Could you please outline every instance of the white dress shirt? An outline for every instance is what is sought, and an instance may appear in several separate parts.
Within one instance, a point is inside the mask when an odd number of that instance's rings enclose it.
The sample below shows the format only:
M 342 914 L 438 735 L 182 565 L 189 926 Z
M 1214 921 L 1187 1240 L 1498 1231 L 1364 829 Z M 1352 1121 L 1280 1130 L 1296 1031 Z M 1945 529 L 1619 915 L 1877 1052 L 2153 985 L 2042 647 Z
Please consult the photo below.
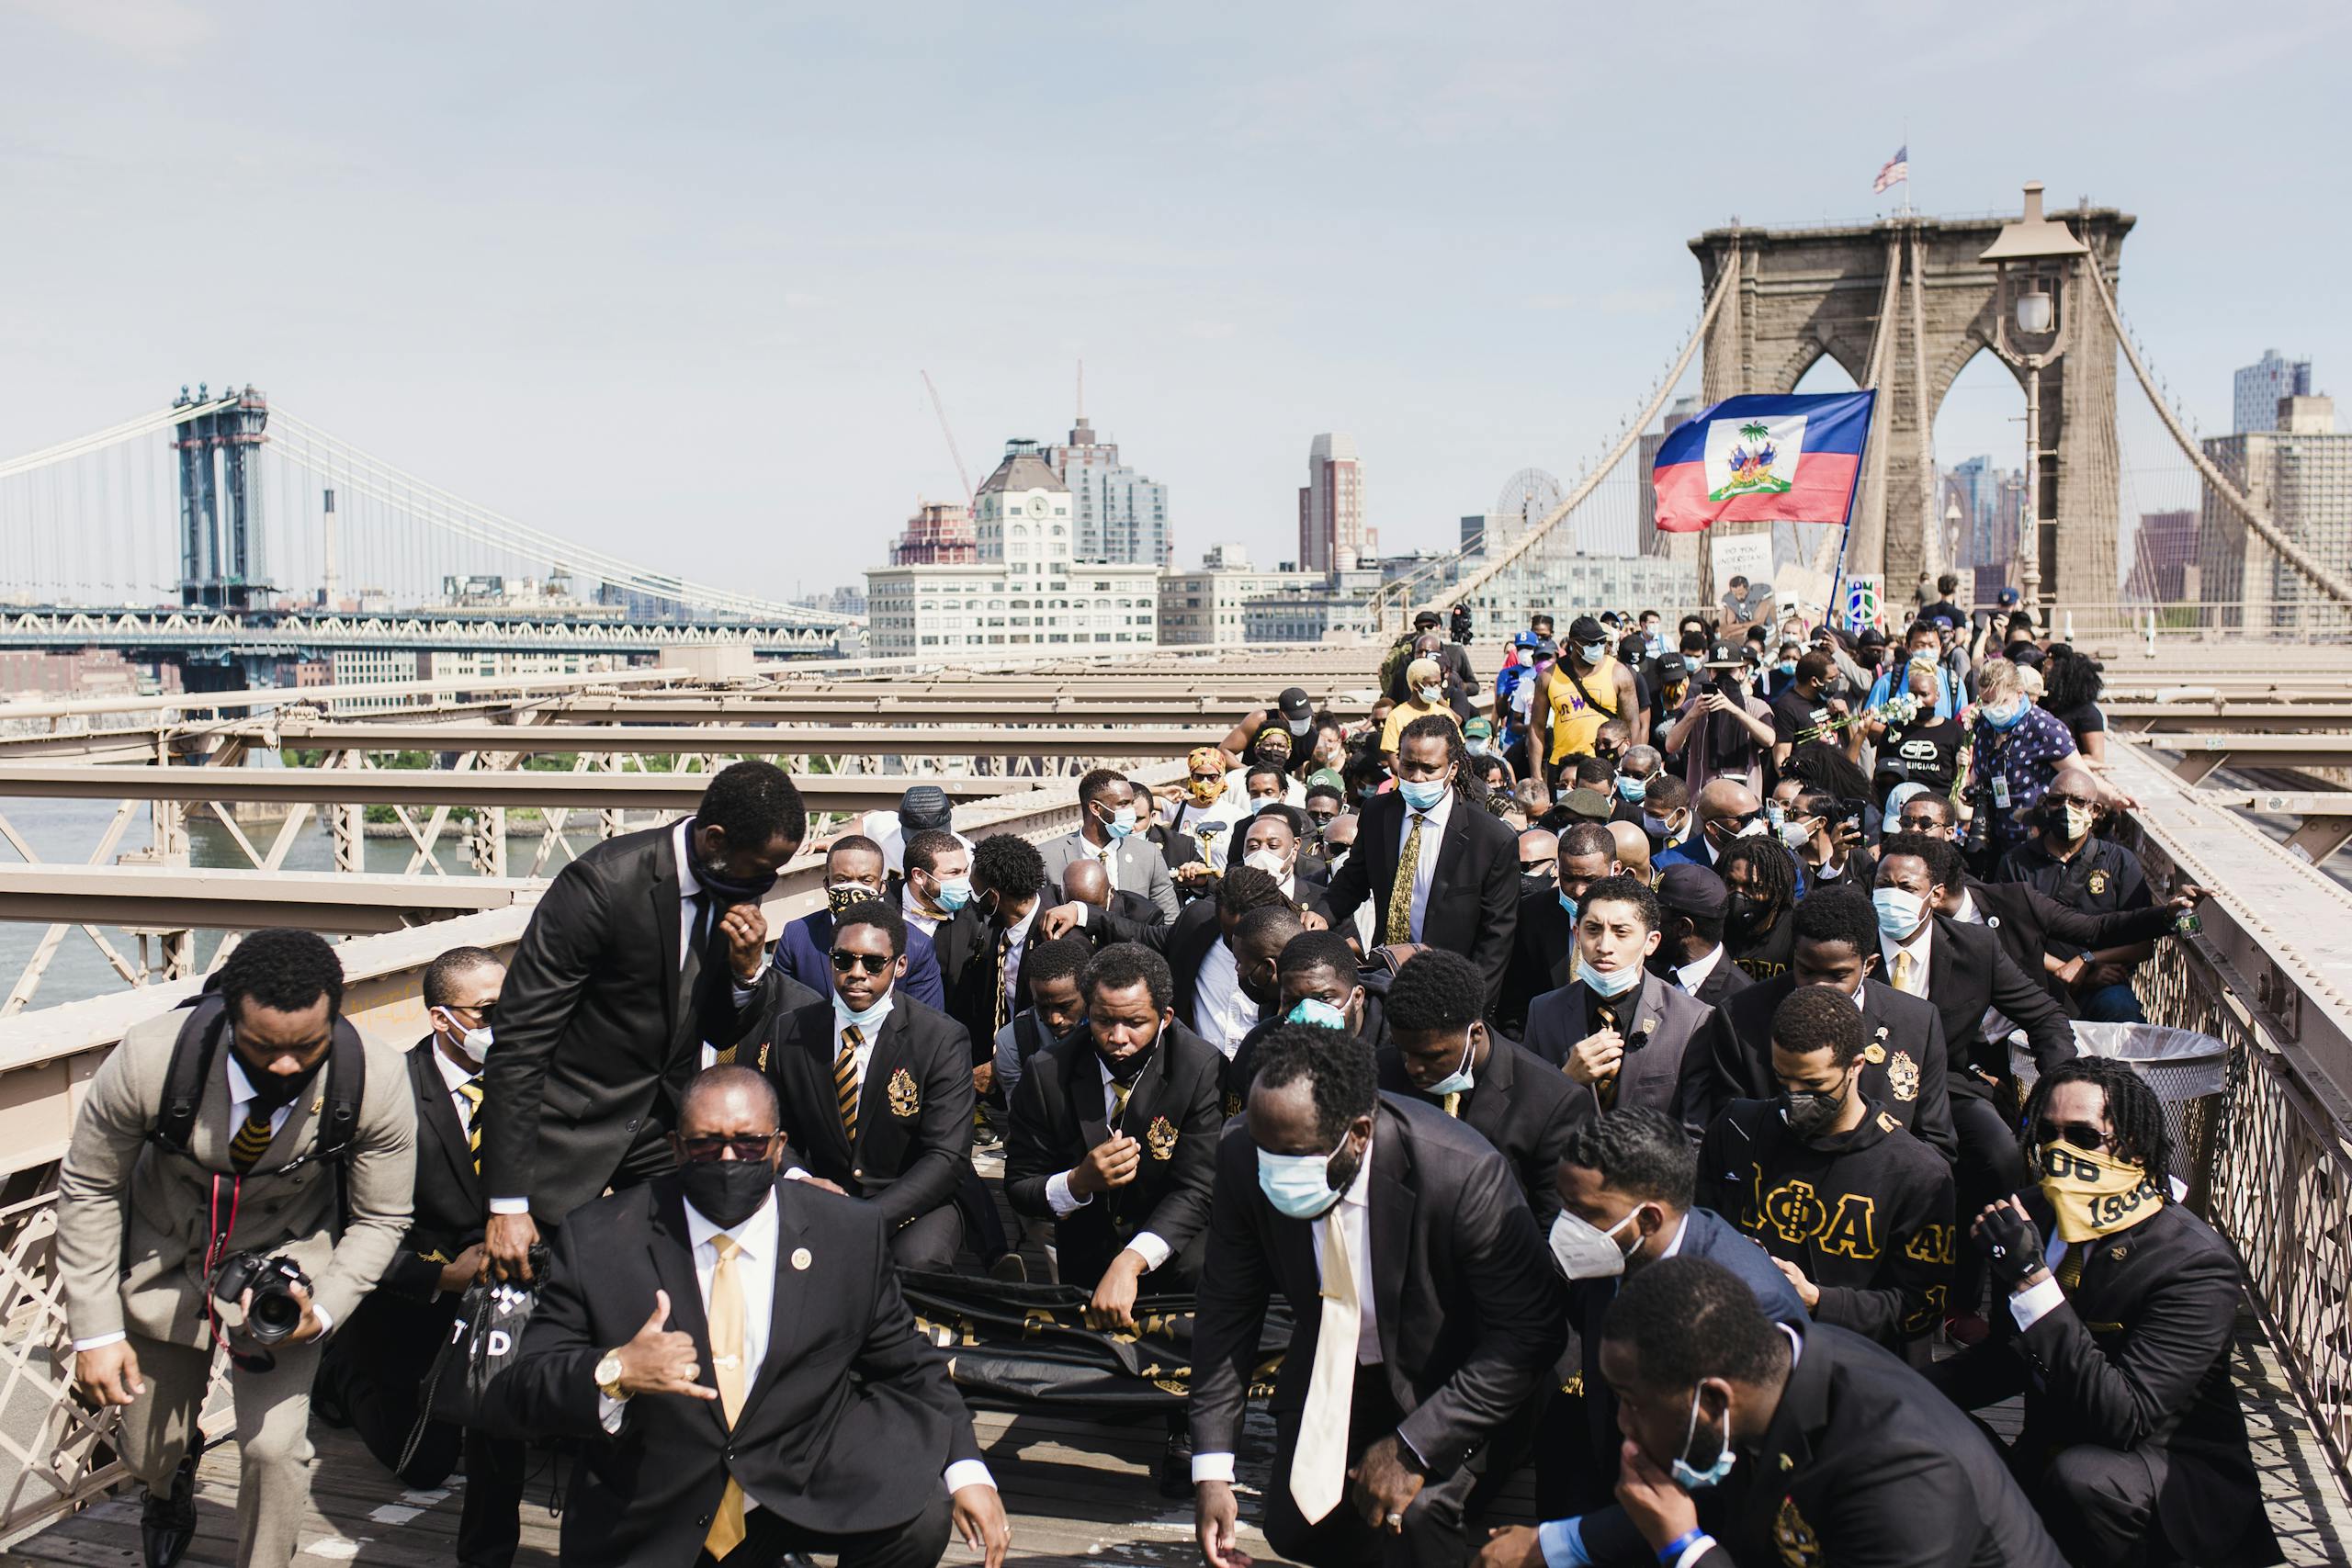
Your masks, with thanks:
M 1057 1219 L 1091 1203 L 1091 1196 L 1081 1198 L 1074 1194 L 1069 1186 L 1069 1170 L 1049 1177 L 1046 1190 L 1050 1209 Z M 1124 1249 L 1136 1252 L 1144 1261 L 1147 1272 L 1159 1269 L 1172 1254 L 1172 1248 L 1154 1232 L 1141 1231 L 1125 1243 Z M 1097 1055 L 1095 1062 L 1101 1076 L 1103 1116 L 1116 1130 L 1115 1120 L 1120 1107 L 1113 1089 L 1115 1081 L 1109 1068 Z
M 912 894 L 910 887 L 902 886 L 901 901 L 901 913 L 910 928 L 920 931 L 927 937 L 935 938 L 937 928 L 944 922 L 945 916 L 933 914 L 922 908 Z
M 1883 960 L 1882 981 L 1894 988 L 1897 953 L 1910 954 L 1916 992 L 1910 993 L 1924 998 L 1928 995 L 1930 953 L 1934 930 L 1932 912 L 1918 931 L 1908 942 L 1899 942 L 1881 932 L 1881 952 Z
M 1259 1021 L 1260 1007 L 1240 987 L 1235 953 L 1222 938 L 1211 945 L 1197 972 L 1195 1012 L 1202 1035 L 1229 1060 L 1233 1057 L 1240 1042 Z
M 737 1279 L 744 1307 L 743 1385 L 747 1396 L 757 1382 L 772 1332 L 779 1245 L 779 1217 L 776 1201 L 771 1194 L 752 1215 L 734 1227 L 719 1227 L 688 1202 L 684 1207 L 697 1286 L 707 1318 L 718 1255 L 714 1238 L 724 1234 L 736 1241 Z M 996 1485 L 984 1462 L 967 1460 L 949 1464 L 942 1480 L 950 1494 L 970 1484 Z M 599 1420 L 608 1434 L 619 1431 L 628 1401 L 599 1393 Z M 747 1492 L 743 1500 L 746 1513 L 761 1506 Z
M 876 1006 L 876 1015 L 859 1027 L 863 1042 L 854 1049 L 854 1070 L 857 1091 L 862 1098 L 863 1087 L 878 1038 L 895 1004 L 895 991 L 886 993 Z M 848 1025 L 836 997 L 834 1010 L 835 1026 L 832 1034 L 832 1047 L 825 1065 L 828 1074 L 843 1043 L 842 1034 Z
M 1459 796 L 1451 787 L 1438 804 L 1423 815 L 1419 857 L 1411 873 L 1409 915 L 1409 927 L 1412 942 L 1423 942 L 1423 921 L 1446 827 Z M 1400 869 L 1403 849 L 1413 830 L 1415 812 L 1407 805 L 1398 833 L 1396 847 Z M 1385 899 L 1381 931 L 1386 930 Z
M 1010 939 L 1004 952 L 1003 989 L 1008 1019 L 1022 1010 L 1022 1000 L 1019 990 L 1019 976 L 1023 954 L 1034 928 L 1037 913 L 1043 903 L 1042 894 L 1037 903 L 1033 904 L 1029 913 L 1006 931 Z
M 1688 993 L 1693 994 L 1709 977 L 1724 957 L 1724 947 L 1719 942 L 1710 953 L 1695 962 L 1677 966 L 1676 973 L 1678 985 Z
M 1329 1226 L 1338 1224 L 1357 1288 L 1360 1314 L 1356 1360 L 1359 1367 L 1379 1365 L 1384 1359 L 1377 1328 L 1374 1279 L 1368 1251 L 1369 1174 L 1378 1147 L 1376 1140 L 1367 1147 L 1354 1179 L 1337 1204 L 1309 1223 L 1319 1285 L 1323 1249 Z M 1193 1482 L 1219 1481 L 1230 1483 L 1235 1477 L 1235 1456 L 1231 1453 L 1206 1452 L 1194 1455 L 1192 1472 Z
M 461 1086 L 479 1082 L 480 1068 L 470 1068 L 453 1060 L 436 1038 L 433 1056 L 433 1060 L 442 1077 L 461 1127 L 465 1126 L 472 1115 L 472 1106 L 467 1097 L 459 1092 Z

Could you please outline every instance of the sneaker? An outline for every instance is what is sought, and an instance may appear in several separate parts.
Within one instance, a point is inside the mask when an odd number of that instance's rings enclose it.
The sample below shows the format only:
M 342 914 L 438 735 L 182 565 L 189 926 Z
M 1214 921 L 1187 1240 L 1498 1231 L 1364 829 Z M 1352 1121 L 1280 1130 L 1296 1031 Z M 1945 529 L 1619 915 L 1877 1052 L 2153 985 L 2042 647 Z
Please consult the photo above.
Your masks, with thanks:
M 201 1450 L 187 1454 L 176 1470 L 168 1491 L 160 1496 L 150 1489 L 143 1505 L 141 1529 L 144 1557 L 149 1568 L 175 1568 L 190 1546 L 198 1518 L 193 1497 L 195 1471 Z
M 989 1277 L 1001 1282 L 1025 1284 L 1028 1280 L 1025 1260 L 1016 1252 L 1007 1252 L 989 1266 Z

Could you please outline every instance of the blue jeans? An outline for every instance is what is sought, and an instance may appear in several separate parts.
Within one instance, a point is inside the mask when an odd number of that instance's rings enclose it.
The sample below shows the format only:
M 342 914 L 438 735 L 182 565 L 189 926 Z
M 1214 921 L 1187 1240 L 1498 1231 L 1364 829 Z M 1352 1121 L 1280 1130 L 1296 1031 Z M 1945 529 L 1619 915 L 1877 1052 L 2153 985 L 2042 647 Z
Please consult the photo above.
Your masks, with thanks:
M 2087 1021 L 2127 1022 L 2146 1022 L 2145 1016 L 2132 986 L 2128 983 L 2117 983 L 2082 995 L 2077 998 L 2082 1019 Z

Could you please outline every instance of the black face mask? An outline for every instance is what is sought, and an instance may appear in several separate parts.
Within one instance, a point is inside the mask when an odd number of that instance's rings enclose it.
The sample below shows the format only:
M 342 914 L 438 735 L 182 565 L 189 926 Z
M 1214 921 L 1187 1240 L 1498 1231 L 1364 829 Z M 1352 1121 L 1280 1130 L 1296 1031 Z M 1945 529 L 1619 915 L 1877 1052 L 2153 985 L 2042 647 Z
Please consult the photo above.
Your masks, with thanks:
M 1728 892 L 1724 916 L 1727 930 L 1743 932 L 1749 930 L 1762 912 L 1761 902 L 1751 895 L 1736 889 Z
M 1842 1111 L 1847 1097 L 1845 1092 L 1784 1091 L 1781 1097 L 1784 1119 L 1792 1133 L 1802 1140 L 1811 1141 L 1827 1132 Z
M 698 863 L 695 869 L 696 877 L 703 889 L 732 905 L 759 902 L 775 886 L 778 876 L 772 871 L 752 879 L 735 879 L 722 870 Z
M 777 1172 L 766 1160 L 719 1160 L 684 1164 L 678 1168 L 685 1199 L 694 1209 L 721 1229 L 733 1229 L 755 1213 L 774 1188 Z
M 323 1053 L 321 1059 L 299 1074 L 285 1076 L 256 1069 L 240 1055 L 239 1064 L 254 1093 L 254 1100 L 261 1108 L 272 1111 L 295 1100 L 316 1077 L 325 1059 Z
M 1105 1069 L 1110 1072 L 1114 1081 L 1122 1085 L 1132 1085 L 1149 1065 L 1157 1052 L 1157 1039 L 1153 1043 L 1136 1050 L 1123 1059 L 1115 1060 L 1098 1048 L 1098 1055 Z
M 1542 899 L 1555 893 L 1556 886 L 1550 878 L 1522 873 L 1520 879 L 1520 891 L 1521 899 Z

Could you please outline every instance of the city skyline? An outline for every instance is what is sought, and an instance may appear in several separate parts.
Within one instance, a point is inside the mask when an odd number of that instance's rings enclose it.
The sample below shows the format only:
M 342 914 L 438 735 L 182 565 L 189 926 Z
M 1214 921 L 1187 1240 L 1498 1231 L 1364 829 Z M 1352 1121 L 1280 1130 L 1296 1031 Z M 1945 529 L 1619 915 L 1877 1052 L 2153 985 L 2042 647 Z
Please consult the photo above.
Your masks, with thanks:
M 0 258 L 0 321 L 15 349 L 0 407 L 19 452 L 119 420 L 185 379 L 245 380 L 453 491 L 601 547 L 624 548 L 658 513 L 665 539 L 765 592 L 847 580 L 883 556 L 912 498 L 962 495 L 919 374 L 931 369 L 965 448 L 1064 424 L 1075 360 L 1088 361 L 1088 408 L 1140 451 L 1182 506 L 1179 561 L 1222 536 L 1286 558 L 1301 441 L 1347 429 L 1378 478 L 1364 521 L 1391 553 L 1444 546 L 1509 473 L 1536 466 L 1571 479 L 1634 407 L 1700 301 L 1687 241 L 1711 224 L 1863 218 L 1908 197 L 1924 212 L 2011 209 L 2024 177 L 2137 213 L 2120 299 L 2202 430 L 2228 428 L 2230 374 L 2267 342 L 2332 365 L 2352 350 L 2324 266 L 2352 219 L 2308 197 L 2270 150 L 2326 135 L 2324 63 L 2347 18 L 2313 6 L 2265 14 L 2215 50 L 2186 12 L 2123 35 L 2089 9 L 2019 10 L 1995 29 L 1948 13 L 1819 21 L 1815 67 L 1829 77 L 1924 53 L 1984 77 L 1977 92 L 1909 107 L 1912 185 L 1873 198 L 1868 182 L 1903 129 L 1865 114 L 1794 105 L 1770 181 L 1755 185 L 1752 106 L 1726 92 L 1653 123 L 1643 90 L 1662 41 L 1639 21 L 1502 7 L 1468 30 L 1401 6 L 1302 8 L 1228 26 L 1053 6 L 1019 29 L 944 7 L 896 15 L 715 13 L 707 28 L 677 29 L 621 7 L 580 7 L 560 28 L 503 12 L 404 20 L 258 5 L 230 25 L 176 0 L 89 7 L 0 4 L 0 45 L 25 66 L 0 164 L 23 231 L 75 237 Z M 2041 90 L 1999 71 L 2027 45 L 2038 57 L 2100 58 L 2102 82 L 2125 97 L 2190 94 L 2212 112 L 2122 126 L 2088 114 L 2014 114 Z M 2003 453 L 2017 446 L 2014 388 L 1983 389 L 1980 361 L 1938 423 L 1939 450 Z M 895 108 L 1024 73 L 1056 85 L 1023 116 L 981 116 L 950 138 Z M 2265 254 L 2264 285 L 2212 308 L 2247 206 L 2291 213 L 2307 243 Z M 199 310 L 154 282 L 165 270 L 259 257 L 260 286 L 207 290 Z M 200 181 L 153 152 L 191 131 L 221 144 Z M 1571 198 L 1530 210 L 1521 197 L 1533 171 L 1565 172 Z M 1009 180 L 1087 199 L 998 210 Z

